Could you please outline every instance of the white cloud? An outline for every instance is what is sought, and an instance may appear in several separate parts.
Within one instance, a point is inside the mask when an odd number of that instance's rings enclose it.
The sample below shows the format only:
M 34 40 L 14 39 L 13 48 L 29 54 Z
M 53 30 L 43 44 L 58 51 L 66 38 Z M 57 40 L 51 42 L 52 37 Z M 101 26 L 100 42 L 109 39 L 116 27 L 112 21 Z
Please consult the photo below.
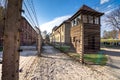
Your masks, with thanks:
M 58 17 L 54 19 L 51 21 L 45 23 L 41 25 L 40 26 L 40 30 L 42 31 L 46 30 L 47 32 L 51 32 L 53 28 L 53 27 L 58 26 L 64 21 L 71 17 L 71 15 L 68 15 L 64 16 Z
M 108 0 L 100 0 L 100 4 L 104 4 L 105 3 L 110 1 Z
M 105 14 L 108 14 L 113 11 L 111 10 L 107 11 L 106 10 Z
M 113 5 L 108 5 L 107 8 L 111 8 L 112 6 Z
M 104 12 L 105 14 L 105 15 L 110 13 L 116 9 L 117 8 L 113 8 L 113 9 L 108 10 Z
M 95 10 L 99 10 L 98 6 L 97 8 L 96 6 Z

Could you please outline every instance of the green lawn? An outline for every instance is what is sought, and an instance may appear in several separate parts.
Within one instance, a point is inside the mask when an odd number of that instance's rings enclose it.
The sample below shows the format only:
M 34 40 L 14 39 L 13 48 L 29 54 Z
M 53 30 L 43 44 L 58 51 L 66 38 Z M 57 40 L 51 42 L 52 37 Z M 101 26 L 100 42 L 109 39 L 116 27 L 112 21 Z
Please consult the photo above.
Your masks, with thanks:
M 89 63 L 101 65 L 106 65 L 107 61 L 107 57 L 103 54 L 84 54 L 84 61 L 87 63 Z M 80 55 L 77 53 L 69 53 L 67 54 L 77 60 L 81 59 L 80 58 Z
M 120 40 L 116 39 L 101 39 L 101 42 L 120 42 Z
M 101 47 L 111 48 L 120 49 L 119 42 L 120 44 L 120 40 L 116 39 L 101 39 Z
M 87 63 L 89 63 L 101 65 L 106 65 L 107 61 L 107 56 L 103 54 L 103 51 L 100 51 L 99 54 L 84 54 L 84 61 Z M 64 52 L 67 52 L 68 55 L 73 58 L 77 60 L 80 60 L 80 55 L 77 53 L 70 53 L 66 51 L 68 51 L 70 47 L 68 46 L 60 46 L 62 47 L 58 46 L 55 46 L 56 48 Z
M 84 54 L 84 57 L 85 61 L 89 62 L 93 62 L 95 64 L 106 65 L 107 59 L 107 57 L 103 54 Z
M 59 46 L 55 46 L 56 48 L 64 52 L 68 51 L 70 47 L 71 46 L 60 46 L 62 47 Z

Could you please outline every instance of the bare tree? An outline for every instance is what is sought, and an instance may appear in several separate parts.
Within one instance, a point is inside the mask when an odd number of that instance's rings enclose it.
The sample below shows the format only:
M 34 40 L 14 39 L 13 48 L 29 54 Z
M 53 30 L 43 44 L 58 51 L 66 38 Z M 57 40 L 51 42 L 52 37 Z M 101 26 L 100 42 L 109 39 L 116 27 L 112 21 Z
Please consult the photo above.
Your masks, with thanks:
M 103 33 L 103 39 L 116 39 L 117 37 L 118 31 L 116 30 L 106 31 L 106 29 Z
M 46 30 L 42 32 L 42 38 L 45 39 L 47 34 L 47 31 Z
M 105 21 L 107 24 L 108 25 L 114 28 L 115 29 L 119 30 L 120 32 L 120 5 L 119 8 L 116 9 L 111 12 L 107 15 L 106 16 L 106 20 Z

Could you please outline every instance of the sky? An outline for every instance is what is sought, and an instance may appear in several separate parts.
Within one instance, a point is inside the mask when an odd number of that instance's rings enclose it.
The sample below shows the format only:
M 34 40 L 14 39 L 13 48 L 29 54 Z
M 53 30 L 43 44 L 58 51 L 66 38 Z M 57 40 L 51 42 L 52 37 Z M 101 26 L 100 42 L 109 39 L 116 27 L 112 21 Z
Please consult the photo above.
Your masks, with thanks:
M 48 33 L 51 32 L 53 27 L 58 26 L 65 20 L 66 20 L 76 13 L 83 4 L 84 4 L 100 12 L 106 13 L 105 14 L 103 17 L 102 15 L 101 22 L 101 36 L 104 30 L 109 30 L 113 29 L 110 27 L 106 27 L 105 22 L 104 20 L 106 14 L 108 14 L 113 10 L 118 7 L 118 4 L 120 7 L 120 0 L 23 0 L 23 7 L 24 13 L 21 14 L 30 22 L 33 27 L 34 27 L 36 22 L 37 22 L 35 19 L 34 14 L 32 14 L 32 11 L 30 7 L 31 6 L 30 3 L 31 2 L 33 1 L 34 6 L 35 10 L 36 11 L 34 11 L 38 20 L 38 23 L 40 25 L 37 25 L 40 29 L 42 32 L 46 30 Z M 0 2 L 3 6 L 3 3 L 6 1 L 4 0 L 0 0 Z M 27 5 L 28 10 L 26 9 L 25 4 Z M 32 18 L 30 16 L 31 14 Z M 32 20 L 33 18 L 33 22 Z
M 33 0 L 33 3 L 36 11 L 36 15 L 38 20 L 40 30 L 42 31 L 46 30 L 48 33 L 51 32 L 52 28 L 55 26 L 59 26 L 63 21 L 68 19 L 69 18 L 78 11 L 80 7 L 84 4 L 100 12 L 105 12 L 103 13 L 107 14 L 115 8 L 119 6 L 117 5 L 120 5 L 120 0 Z M 107 29 L 104 23 L 104 15 L 101 20 L 101 34 L 106 28 L 108 31 L 108 27 Z M 29 0 L 23 0 L 26 1 L 26 5 L 27 3 L 27 1 Z M 29 7 L 29 4 L 28 5 Z
M 58 26 L 59 25 L 65 20 L 71 17 L 83 4 L 87 5 L 92 8 L 101 12 L 103 12 L 107 14 L 108 13 L 114 8 L 116 8 L 119 4 L 120 6 L 120 0 L 34 0 L 34 4 L 35 6 L 36 12 L 40 27 L 41 31 L 47 30 L 48 32 L 52 32 L 51 31 L 54 26 Z

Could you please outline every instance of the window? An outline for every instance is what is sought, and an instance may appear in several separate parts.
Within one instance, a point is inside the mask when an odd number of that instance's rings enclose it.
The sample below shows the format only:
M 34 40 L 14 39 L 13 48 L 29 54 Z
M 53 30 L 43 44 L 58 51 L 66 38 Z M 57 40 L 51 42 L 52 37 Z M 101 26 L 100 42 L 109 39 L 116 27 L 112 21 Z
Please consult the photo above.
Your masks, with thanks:
M 95 24 L 99 24 L 99 17 L 96 17 L 94 18 Z
M 73 42 L 75 42 L 75 37 L 73 37 Z
M 75 18 L 75 24 L 74 24 L 76 27 L 77 23 L 77 18 Z
M 77 17 L 71 22 L 72 26 L 72 27 L 78 25 L 79 25 L 81 19 L 81 15 L 80 15 Z
M 89 23 L 93 24 L 93 16 L 90 16 L 89 14 L 88 20 L 89 18 Z
M 72 22 L 72 27 L 76 25 L 76 21 L 75 18 Z
M 87 15 L 83 15 L 83 22 L 86 23 L 87 23 Z
M 61 38 L 62 42 L 64 40 L 64 36 L 62 34 L 62 40 Z
M 75 22 L 75 20 L 72 21 L 72 26 L 74 26 Z
M 76 24 L 79 25 L 80 24 L 81 16 L 80 14 L 76 19 Z
M 25 38 L 27 39 L 27 34 L 26 32 Z
M 80 24 L 80 20 L 81 19 L 77 18 L 77 23 L 75 24 L 79 25 Z
M 71 24 L 72 22 L 72 28 L 75 24 L 75 20 L 72 20 Z
M 64 31 L 64 26 L 62 26 L 62 31 Z
M 81 19 L 81 15 L 79 15 L 78 18 Z

